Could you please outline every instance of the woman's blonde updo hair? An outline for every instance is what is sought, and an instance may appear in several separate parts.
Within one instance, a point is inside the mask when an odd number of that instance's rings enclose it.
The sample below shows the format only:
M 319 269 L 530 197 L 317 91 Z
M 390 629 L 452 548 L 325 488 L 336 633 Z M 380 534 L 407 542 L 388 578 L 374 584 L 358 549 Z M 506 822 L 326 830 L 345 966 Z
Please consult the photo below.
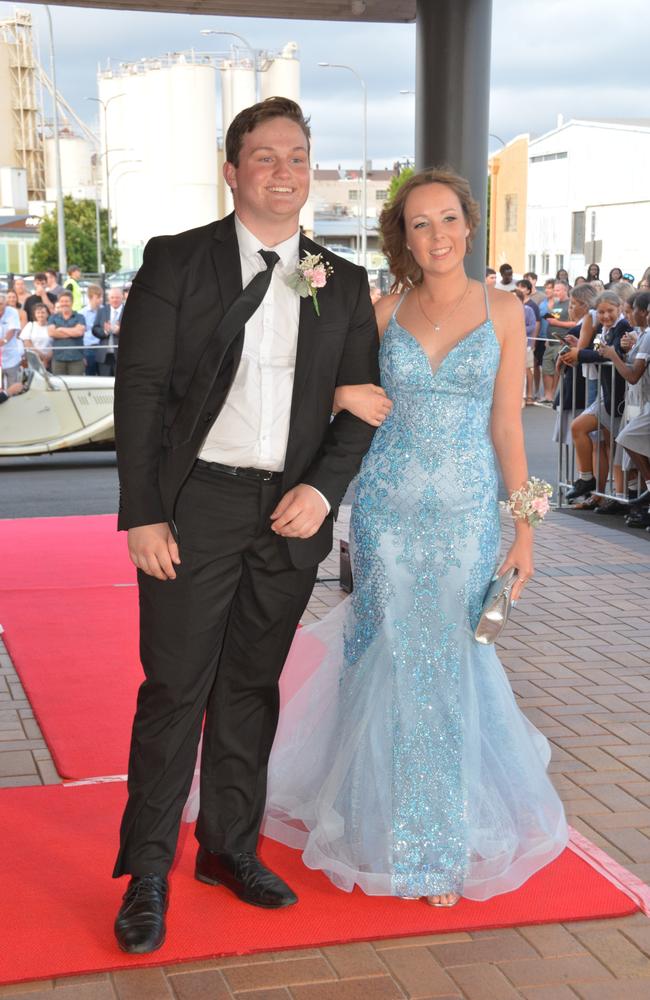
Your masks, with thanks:
M 416 173 L 400 186 L 395 196 L 382 210 L 379 222 L 383 243 L 383 251 L 387 258 L 394 281 L 391 291 L 395 291 L 420 284 L 423 276 L 422 271 L 407 246 L 404 218 L 405 205 L 410 192 L 421 186 L 436 183 L 445 185 L 455 192 L 460 202 L 465 220 L 469 230 L 466 249 L 467 253 L 471 252 L 473 238 L 480 224 L 480 211 L 478 203 L 473 197 L 468 181 L 457 174 L 452 168 L 443 165 L 427 169 Z

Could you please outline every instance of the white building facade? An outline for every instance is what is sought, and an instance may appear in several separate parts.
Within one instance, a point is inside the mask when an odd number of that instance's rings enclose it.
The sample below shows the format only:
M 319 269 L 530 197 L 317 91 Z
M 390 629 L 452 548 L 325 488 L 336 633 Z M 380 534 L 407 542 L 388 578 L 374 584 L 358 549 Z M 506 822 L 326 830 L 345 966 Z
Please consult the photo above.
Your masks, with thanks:
M 560 268 L 568 269 L 570 280 L 584 274 L 591 261 L 600 264 L 601 276 L 606 282 L 610 268 L 618 267 L 638 280 L 650 262 L 650 120 L 612 120 L 606 121 L 570 120 L 529 144 L 526 250 L 527 269 L 534 271 L 542 278 L 555 275 Z

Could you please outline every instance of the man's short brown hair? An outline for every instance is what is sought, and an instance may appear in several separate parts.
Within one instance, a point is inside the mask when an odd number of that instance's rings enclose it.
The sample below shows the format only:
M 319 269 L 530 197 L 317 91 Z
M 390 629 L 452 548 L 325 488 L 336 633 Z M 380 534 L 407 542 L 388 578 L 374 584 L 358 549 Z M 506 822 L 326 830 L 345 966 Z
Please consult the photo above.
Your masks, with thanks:
M 290 99 L 282 97 L 271 97 L 241 111 L 232 121 L 227 131 L 225 143 L 226 161 L 237 167 L 239 163 L 239 157 L 245 135 L 263 123 L 274 118 L 283 117 L 295 122 L 302 130 L 307 142 L 308 153 L 310 149 L 310 136 L 309 119 L 304 116 L 301 108 L 297 103 Z

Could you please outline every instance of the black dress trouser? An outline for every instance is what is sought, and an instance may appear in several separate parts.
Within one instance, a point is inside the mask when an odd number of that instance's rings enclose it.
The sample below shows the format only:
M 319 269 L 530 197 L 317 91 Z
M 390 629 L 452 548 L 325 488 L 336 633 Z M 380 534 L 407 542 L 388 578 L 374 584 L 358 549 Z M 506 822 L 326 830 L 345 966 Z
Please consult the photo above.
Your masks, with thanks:
M 146 678 L 139 691 L 129 759 L 128 800 L 121 826 L 120 849 L 113 875 L 168 872 L 174 857 L 182 812 L 191 785 L 204 716 L 200 809 L 196 837 L 206 849 L 217 852 L 255 851 L 265 804 L 267 764 L 277 725 L 279 705 L 278 681 L 298 623 L 315 583 L 317 566 L 297 570 L 290 561 L 285 540 L 270 531 L 270 515 L 282 495 L 280 483 L 257 481 L 195 467 L 180 495 L 176 512 L 181 558 L 174 581 L 160 581 L 139 571 L 141 659 Z

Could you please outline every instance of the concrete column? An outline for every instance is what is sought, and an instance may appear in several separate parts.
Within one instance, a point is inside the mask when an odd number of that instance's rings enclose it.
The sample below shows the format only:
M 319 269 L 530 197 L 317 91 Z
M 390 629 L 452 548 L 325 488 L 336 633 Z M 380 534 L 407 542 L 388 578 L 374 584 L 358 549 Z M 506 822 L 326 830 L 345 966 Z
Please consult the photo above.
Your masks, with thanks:
M 446 163 L 469 180 L 474 196 L 481 206 L 482 224 L 474 240 L 474 249 L 467 261 L 467 271 L 473 278 L 483 281 L 485 276 L 486 244 L 488 131 L 492 9 L 492 0 L 417 0 L 416 45 L 416 167 L 420 169 Z

